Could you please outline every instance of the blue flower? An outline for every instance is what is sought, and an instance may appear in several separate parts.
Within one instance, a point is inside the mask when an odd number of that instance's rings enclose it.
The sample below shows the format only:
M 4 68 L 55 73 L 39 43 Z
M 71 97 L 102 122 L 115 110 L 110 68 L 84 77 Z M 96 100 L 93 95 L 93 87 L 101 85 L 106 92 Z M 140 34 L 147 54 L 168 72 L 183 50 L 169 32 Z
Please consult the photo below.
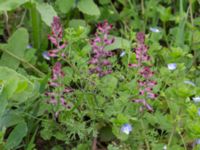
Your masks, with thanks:
M 163 148 L 163 150 L 167 150 L 167 145 L 164 145 Z
M 196 85 L 191 81 L 185 80 L 184 83 L 187 84 L 194 86 Z
M 177 64 L 175 63 L 171 63 L 167 65 L 169 70 L 175 70 L 177 66 Z
M 200 96 L 196 97 L 194 97 L 192 98 L 195 103 L 200 102 Z
M 34 48 L 30 45 L 31 44 L 27 45 L 27 49 L 29 49 Z
M 42 54 L 43 58 L 47 60 L 51 60 L 50 59 L 49 55 L 47 51 L 44 51 Z
M 129 124 L 124 124 L 121 128 L 121 132 L 122 132 L 128 135 L 132 130 L 132 126 Z
M 151 32 L 158 33 L 161 31 L 157 28 L 149 27 L 151 28 L 149 28 Z
M 196 139 L 195 143 L 199 145 L 200 143 L 200 139 Z
M 198 108 L 198 113 L 197 111 L 199 117 L 200 115 L 200 108 Z
M 123 57 L 126 53 L 124 50 L 122 53 L 121 51 L 120 57 Z

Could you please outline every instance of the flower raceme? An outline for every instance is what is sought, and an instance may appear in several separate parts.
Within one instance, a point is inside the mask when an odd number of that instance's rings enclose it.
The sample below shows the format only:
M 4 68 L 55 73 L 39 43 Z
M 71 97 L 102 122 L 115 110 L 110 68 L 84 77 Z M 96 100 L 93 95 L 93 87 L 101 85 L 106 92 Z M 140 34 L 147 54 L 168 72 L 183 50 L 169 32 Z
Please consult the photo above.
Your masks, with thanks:
M 139 69 L 138 74 L 139 72 L 140 80 L 136 81 L 138 82 L 139 90 L 140 92 L 139 93 L 142 97 L 142 99 L 137 99 L 133 100 L 133 102 L 140 103 L 148 110 L 151 111 L 153 111 L 153 108 L 148 104 L 146 100 L 147 98 L 151 99 L 155 99 L 157 95 L 153 93 L 153 88 L 157 83 L 157 82 L 151 79 L 153 77 L 154 73 L 155 72 L 151 71 L 151 67 L 150 66 L 146 66 L 145 67 L 144 62 L 148 62 L 150 61 L 150 57 L 147 52 L 148 51 L 148 47 L 144 44 L 145 40 L 145 34 L 141 32 L 139 32 L 136 37 L 137 39 L 137 46 L 135 49 L 136 56 L 137 62 L 136 64 L 129 64 L 129 67 L 135 67 Z
M 57 57 L 59 52 L 66 47 L 66 42 L 63 41 L 63 31 L 60 21 L 59 17 L 55 16 L 53 19 L 53 21 L 51 25 L 51 35 L 48 35 L 48 38 L 55 47 L 55 49 L 51 50 L 48 51 L 48 56 L 51 57 Z M 65 53 L 61 54 L 64 55 L 64 54 Z
M 46 96 L 47 96 L 51 99 L 47 102 L 54 105 L 56 105 L 61 104 L 63 107 L 68 108 L 70 107 L 67 103 L 65 99 L 65 94 L 66 94 L 73 91 L 73 89 L 67 87 L 63 84 L 62 83 L 61 81 L 62 79 L 65 75 L 63 71 L 62 70 L 62 66 L 60 62 L 56 62 L 54 66 L 53 65 L 52 74 L 51 80 L 52 81 L 48 82 L 50 89 L 52 89 L 52 91 L 48 92 L 46 92 Z M 61 90 L 58 90 L 59 89 Z
M 112 65 L 110 61 L 107 59 L 112 56 L 113 56 L 113 53 L 109 51 L 106 51 L 105 48 L 106 46 L 110 45 L 114 42 L 114 38 L 109 38 L 109 33 L 112 28 L 112 25 L 109 25 L 107 21 L 103 21 L 105 22 L 98 24 L 96 33 L 95 34 L 95 39 L 94 37 L 91 41 L 92 51 L 91 57 L 92 56 L 89 62 L 90 66 L 90 70 L 89 68 L 91 74 L 98 74 L 99 77 L 102 77 L 108 74 L 112 73 Z

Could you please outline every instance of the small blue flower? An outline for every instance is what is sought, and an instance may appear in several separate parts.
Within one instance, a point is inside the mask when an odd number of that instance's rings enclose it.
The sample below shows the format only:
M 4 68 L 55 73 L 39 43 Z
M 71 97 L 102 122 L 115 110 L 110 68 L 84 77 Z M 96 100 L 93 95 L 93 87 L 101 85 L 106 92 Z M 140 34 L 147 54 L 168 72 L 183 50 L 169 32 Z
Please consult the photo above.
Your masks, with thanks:
M 183 82 L 186 84 L 188 84 L 194 86 L 196 85 L 191 81 L 190 81 L 187 80 Z
M 175 63 L 171 63 L 167 65 L 169 70 L 175 70 L 177 66 L 177 64 Z
M 126 53 L 124 50 L 122 53 L 121 51 L 120 57 L 123 57 Z
M 31 44 L 27 45 L 27 49 L 29 49 L 34 48 L 30 45 Z
M 196 139 L 195 143 L 199 145 L 200 143 L 200 139 Z
M 163 150 L 167 150 L 167 145 L 164 145 L 163 148 Z
M 47 51 L 44 51 L 42 54 L 43 58 L 47 60 L 50 60 L 50 58 Z
M 198 113 L 197 111 L 199 117 L 200 115 L 200 108 L 198 108 Z
M 158 33 L 161 31 L 157 28 L 149 27 L 151 28 L 149 28 L 151 32 Z
M 200 102 L 200 96 L 196 97 L 194 97 L 192 98 L 195 103 L 196 103 Z
M 128 135 L 132 130 L 132 126 L 129 124 L 124 124 L 121 128 L 121 132 L 122 132 Z

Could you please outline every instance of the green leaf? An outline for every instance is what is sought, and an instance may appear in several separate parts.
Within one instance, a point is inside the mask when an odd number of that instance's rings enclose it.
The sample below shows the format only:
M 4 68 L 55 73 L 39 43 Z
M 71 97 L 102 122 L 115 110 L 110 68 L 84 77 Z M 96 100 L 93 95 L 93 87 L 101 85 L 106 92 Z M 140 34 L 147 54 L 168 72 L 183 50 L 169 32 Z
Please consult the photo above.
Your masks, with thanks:
M 77 19 L 73 19 L 69 21 L 69 27 L 72 27 L 78 29 L 80 26 L 85 27 L 87 25 L 85 21 L 86 20 Z
M 112 94 L 114 91 L 116 87 L 118 82 L 117 78 L 115 78 L 115 77 L 111 75 L 108 75 L 102 78 L 102 81 L 99 88 L 100 88 L 100 89 L 103 93 L 105 96 L 109 96 L 112 95 Z
M 169 20 L 170 20 L 171 16 L 171 7 L 168 7 L 166 8 L 162 6 L 158 6 L 160 7 L 157 7 L 158 12 L 160 13 L 160 17 L 163 22 L 165 22 Z
M 53 22 L 53 17 L 56 16 L 57 16 L 57 14 L 53 7 L 50 5 L 46 3 L 41 3 L 43 4 L 38 4 L 37 3 L 36 8 L 40 14 L 41 15 L 41 19 L 47 24 L 45 25 L 51 26 L 52 20 Z
M 106 47 L 106 50 L 123 49 L 130 49 L 131 45 L 131 42 L 127 40 L 120 37 L 111 36 L 109 37 L 112 38 L 114 37 L 115 41 L 114 39 L 114 43 Z
M 4 51 L 7 51 L 13 55 L 17 57 L 22 58 L 24 57 L 24 53 L 26 48 L 28 44 L 29 36 L 27 30 L 24 28 L 20 28 L 16 31 L 15 31 L 13 35 L 9 38 L 7 46 L 6 45 L 7 49 Z M 0 62 L 1 67 L 2 66 L 6 66 L 15 70 L 17 69 L 20 63 L 20 61 L 5 52 L 2 55 Z M 4 47 L 1 48 L 5 48 L 5 45 Z
M 8 11 L 16 9 L 18 7 L 23 4 L 27 2 L 29 0 L 1 0 L 0 3 L 0 12 L 3 11 Z
M 11 97 L 12 97 L 18 86 L 18 81 L 20 81 L 16 78 L 10 78 L 12 79 L 7 80 L 5 84 L 4 90 L 3 91 L 3 95 L 4 93 L 9 100 Z
M 81 0 L 79 1 L 77 6 L 80 11 L 86 14 L 94 16 L 99 16 L 100 15 L 100 11 L 98 7 L 94 2 L 93 0 Z
M 61 12 L 64 13 L 68 13 L 70 10 L 70 8 L 71 10 L 74 5 L 74 0 L 57 0 L 56 3 L 56 4 Z
M 32 95 L 34 88 L 34 87 L 33 83 L 28 80 L 27 78 L 20 74 L 16 72 L 12 69 L 10 69 L 6 67 L 0 67 L 0 80 L 4 83 L 4 87 L 2 93 L 0 95 L 5 97 L 5 99 L 9 99 L 20 100 L 20 101 L 25 100 Z
M 27 125 L 25 122 L 22 122 L 16 126 L 10 134 L 7 140 L 6 144 L 6 148 L 8 149 L 12 149 L 19 145 L 22 141 L 23 139 L 26 135 L 28 130 Z
M 0 119 L 0 131 L 3 127 L 7 128 L 17 124 L 23 121 L 25 120 L 19 115 L 21 114 L 14 112 L 16 111 L 11 111 L 4 113 L 4 114 Z
M 2 116 L 5 111 L 6 107 L 7 107 L 8 103 L 6 96 L 2 94 L 0 94 L 0 104 L 1 102 L 0 109 L 0 118 Z
M 105 126 L 107 127 L 103 127 L 99 132 L 100 132 L 99 135 L 100 138 L 102 142 L 103 141 L 107 142 L 113 140 L 115 138 L 112 132 L 112 128 L 108 126 Z

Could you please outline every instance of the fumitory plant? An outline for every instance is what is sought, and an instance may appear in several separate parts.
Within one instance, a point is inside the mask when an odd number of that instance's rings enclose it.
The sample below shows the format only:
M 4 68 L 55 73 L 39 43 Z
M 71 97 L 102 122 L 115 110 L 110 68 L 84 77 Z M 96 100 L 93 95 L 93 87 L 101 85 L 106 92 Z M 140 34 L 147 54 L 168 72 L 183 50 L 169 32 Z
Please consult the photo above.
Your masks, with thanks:
M 129 67 L 134 67 L 138 69 L 139 79 L 137 80 L 139 89 L 139 93 L 140 97 L 137 99 L 133 100 L 133 102 L 140 103 L 150 111 L 153 111 L 153 108 L 148 104 L 147 99 L 154 99 L 156 98 L 156 94 L 153 93 L 153 87 L 158 83 L 152 79 L 154 73 L 155 72 L 151 71 L 151 66 L 147 66 L 147 65 L 151 58 L 148 53 L 148 48 L 145 44 L 145 34 L 141 32 L 138 32 L 136 36 L 137 42 L 137 46 L 135 49 L 137 64 L 129 64 Z
M 200 142 L 200 53 L 199 0 L 180 1 L 143 0 L 139 1 L 129 0 L 46 0 L 1 0 L 0 5 L 0 139 L 0 150 L 137 150 L 200 150 Z

